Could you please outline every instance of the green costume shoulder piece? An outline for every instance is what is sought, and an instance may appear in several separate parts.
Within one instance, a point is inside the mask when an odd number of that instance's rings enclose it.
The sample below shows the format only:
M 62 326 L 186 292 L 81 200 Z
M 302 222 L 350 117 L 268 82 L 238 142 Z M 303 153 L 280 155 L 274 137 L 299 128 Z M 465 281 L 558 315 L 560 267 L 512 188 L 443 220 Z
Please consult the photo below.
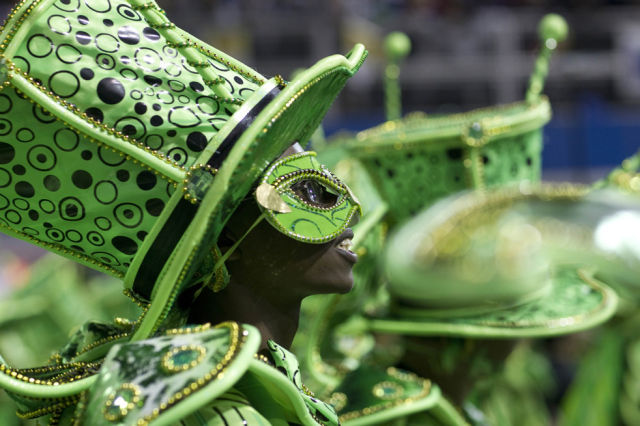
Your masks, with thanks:
M 169 331 L 167 335 L 116 346 L 111 349 L 103 364 L 96 382 L 81 403 L 79 416 L 81 424 L 145 424 L 152 421 L 156 424 L 170 424 L 203 407 L 234 385 L 244 373 L 260 342 L 259 334 L 251 326 L 240 326 L 235 323 L 225 323 L 204 331 L 201 326 Z

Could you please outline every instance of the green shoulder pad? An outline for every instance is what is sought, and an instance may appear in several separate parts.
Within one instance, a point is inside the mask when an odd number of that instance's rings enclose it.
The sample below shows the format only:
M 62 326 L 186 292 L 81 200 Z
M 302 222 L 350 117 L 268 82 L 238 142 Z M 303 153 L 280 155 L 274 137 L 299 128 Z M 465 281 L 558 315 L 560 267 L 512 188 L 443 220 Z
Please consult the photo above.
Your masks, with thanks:
M 392 367 L 385 370 L 364 366 L 348 374 L 331 396 L 329 402 L 336 408 L 341 422 L 349 426 L 362 424 L 383 423 L 435 408 L 442 397 L 440 389 L 428 380 L 420 378 L 414 374 Z
M 221 394 L 233 386 L 245 372 L 260 343 L 260 333 L 250 326 L 230 322 L 220 324 L 214 327 L 200 326 L 170 330 L 163 336 L 114 346 L 106 357 L 95 384 L 85 395 L 79 406 L 79 414 L 82 424 L 101 425 L 158 424 L 172 424 L 216 399 Z

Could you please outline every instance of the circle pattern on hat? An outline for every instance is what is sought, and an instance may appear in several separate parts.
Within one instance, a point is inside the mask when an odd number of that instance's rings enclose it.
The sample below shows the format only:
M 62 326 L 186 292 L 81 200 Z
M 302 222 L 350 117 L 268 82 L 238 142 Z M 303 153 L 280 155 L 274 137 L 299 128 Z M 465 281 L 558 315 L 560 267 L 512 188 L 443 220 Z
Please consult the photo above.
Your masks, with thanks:
M 75 105 L 88 116 L 157 151 L 175 165 L 186 168 L 192 165 L 232 113 L 226 105 L 217 101 L 212 90 L 206 85 L 200 75 L 175 48 L 169 47 L 160 30 L 154 29 L 146 22 L 142 13 L 133 9 L 125 0 L 76 1 L 59 0 L 36 20 L 16 54 L 20 59 L 16 64 L 40 81 L 55 95 Z M 259 87 L 258 83 L 210 57 L 209 66 L 221 77 L 222 85 L 232 97 L 244 99 L 249 96 Z

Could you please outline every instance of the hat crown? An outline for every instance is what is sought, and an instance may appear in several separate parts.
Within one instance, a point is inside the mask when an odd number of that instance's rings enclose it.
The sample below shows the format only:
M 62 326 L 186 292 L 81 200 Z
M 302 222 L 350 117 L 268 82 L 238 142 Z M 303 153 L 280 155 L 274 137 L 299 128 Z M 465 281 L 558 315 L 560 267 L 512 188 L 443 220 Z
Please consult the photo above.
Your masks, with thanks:
M 17 5 L 9 17 L 2 33 L 6 78 L 0 94 L 0 225 L 5 232 L 68 255 L 114 275 L 123 275 L 175 190 L 189 174 L 189 169 L 203 163 L 199 158 L 215 156 L 223 139 L 236 122 L 234 113 L 255 103 L 273 83 L 234 59 L 192 38 L 169 22 L 153 2 L 140 5 L 122 0 L 59 0 Z

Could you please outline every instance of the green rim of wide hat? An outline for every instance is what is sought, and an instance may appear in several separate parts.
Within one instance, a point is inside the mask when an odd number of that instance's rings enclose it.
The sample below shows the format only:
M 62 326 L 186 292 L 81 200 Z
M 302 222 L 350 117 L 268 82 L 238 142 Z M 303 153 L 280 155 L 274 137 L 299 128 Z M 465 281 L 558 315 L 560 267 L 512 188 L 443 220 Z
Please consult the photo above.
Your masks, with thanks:
M 158 184 L 152 189 L 162 208 L 148 214 L 144 206 L 121 211 L 103 199 L 90 207 L 121 215 L 115 228 L 130 232 L 120 239 L 110 236 L 98 241 L 106 254 L 98 255 L 76 244 L 64 244 L 27 234 L 4 219 L 1 224 L 3 231 L 118 277 L 124 277 L 126 288 L 132 288 L 144 258 L 161 234 L 172 227 L 172 213 L 187 199 L 197 211 L 184 232 L 174 237 L 173 252 L 165 262 L 155 262 L 153 269 L 162 270 L 149 284 L 152 302 L 136 338 L 152 333 L 166 315 L 175 297 L 194 274 L 236 206 L 247 194 L 264 169 L 294 141 L 305 141 L 315 129 L 345 82 L 360 66 L 367 54 L 362 45 L 357 45 L 347 57 L 336 55 L 323 59 L 288 83 L 276 78 L 268 80 L 236 60 L 188 35 L 171 24 L 155 4 L 131 1 L 67 4 L 42 1 L 19 4 L 12 12 L 3 31 L 5 71 L 3 95 L 10 93 L 15 104 L 30 103 L 22 111 L 12 110 L 11 114 L 23 113 L 22 117 L 48 120 L 43 127 L 58 126 L 85 148 L 82 159 L 96 168 L 93 184 L 105 177 L 116 182 L 121 168 L 130 176 L 127 184 L 118 183 L 117 191 L 128 193 L 128 204 L 134 204 L 137 197 L 151 198 L 142 188 L 147 182 L 133 184 L 142 174 Z M 156 58 L 150 53 L 137 59 L 138 47 L 160 41 L 175 57 L 183 75 L 190 74 L 185 84 L 172 83 L 194 97 L 208 95 L 208 108 L 215 106 L 220 114 L 209 113 L 203 127 L 196 127 L 206 139 L 205 143 L 190 140 L 192 132 L 171 122 L 171 113 L 182 119 L 192 113 L 184 106 L 177 115 L 174 105 L 169 113 L 149 125 L 167 132 L 178 130 L 177 141 L 155 150 L 146 140 L 138 140 L 136 125 L 117 127 L 112 116 L 135 84 L 144 84 L 147 92 L 170 81 L 166 76 L 159 82 L 148 69 Z M 136 81 L 113 86 L 111 92 L 95 94 L 95 85 L 83 99 L 76 99 L 74 93 L 60 93 L 70 81 L 93 80 L 93 85 L 115 75 L 125 81 L 124 70 L 134 62 L 140 67 Z M 206 160 L 223 149 L 226 139 L 248 117 L 252 118 L 231 146 L 218 169 L 206 165 Z M 39 57 L 53 54 L 70 67 L 59 82 L 53 70 L 34 66 Z M 66 31 L 74 27 L 84 30 L 88 22 L 103 28 L 108 17 L 117 35 L 92 34 Z M 16 140 L 13 145 L 3 144 L 3 159 L 9 168 L 22 149 Z M 50 203 L 59 209 L 60 215 L 92 212 L 89 208 L 60 204 Z M 82 194 L 87 181 L 81 179 L 59 191 L 71 195 Z M 120 66 L 108 61 L 101 50 L 118 45 Z M 24 70 L 18 65 L 30 63 L 17 57 L 21 49 L 35 53 L 32 66 Z M 147 219 L 138 229 L 125 222 L 137 211 Z M 121 240 L 136 246 L 127 253 L 117 253 L 113 244 Z M 100 101 L 104 111 L 102 118 L 85 108 Z M 72 180 L 70 169 L 53 175 L 56 181 Z M 101 175 L 106 157 L 118 166 Z M 104 260 L 114 253 L 121 257 L 116 268 Z M 189 153 L 189 160 L 172 155 L 173 147 Z M 246 84 L 249 88 L 244 99 L 235 84 Z M 155 99 L 166 100 L 169 89 L 153 94 Z M 54 236 L 74 235 L 73 230 L 63 229 Z M 74 222 L 78 226 L 96 222 L 93 218 Z M 193 101 L 189 108 L 202 110 L 204 104 Z M 67 150 L 61 149 L 55 152 L 60 158 Z M 47 83 L 57 86 L 57 90 L 49 90 Z M 190 141 L 199 149 L 190 151 Z M 93 69 L 81 62 L 85 57 Z M 159 72 L 169 72 L 169 64 Z M 84 72 L 74 77 L 72 70 Z M 43 222 L 42 217 L 32 220 Z
M 471 194 L 450 197 L 438 203 L 407 223 L 391 238 L 386 252 L 385 267 L 393 302 L 388 315 L 383 318 L 368 318 L 368 327 L 381 332 L 422 335 L 441 335 L 495 338 L 554 336 L 584 330 L 602 323 L 615 314 L 618 298 L 614 291 L 594 277 L 593 271 L 574 264 L 552 264 L 556 259 L 542 242 L 537 231 L 509 209 L 521 200 L 541 201 L 544 210 L 545 200 L 553 199 L 560 203 L 577 201 L 587 193 L 584 187 L 565 185 L 545 185 L 531 188 L 506 188 L 483 196 Z M 491 223 L 497 223 L 499 231 L 494 232 Z

